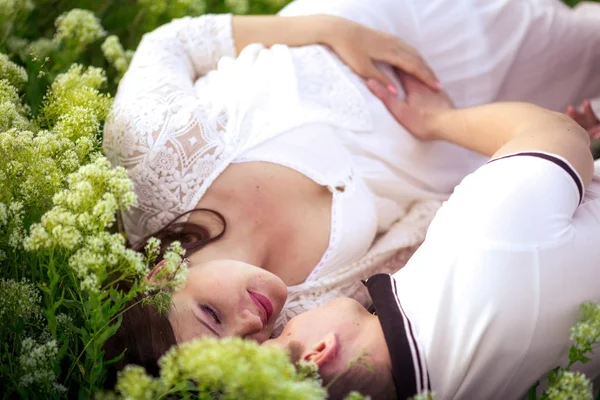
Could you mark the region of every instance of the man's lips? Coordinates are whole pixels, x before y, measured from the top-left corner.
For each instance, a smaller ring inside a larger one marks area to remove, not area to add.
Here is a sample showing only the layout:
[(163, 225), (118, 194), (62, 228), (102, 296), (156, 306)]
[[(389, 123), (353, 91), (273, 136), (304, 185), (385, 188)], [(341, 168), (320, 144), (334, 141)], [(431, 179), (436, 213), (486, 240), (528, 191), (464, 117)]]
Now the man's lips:
[(259, 311), (261, 315), (261, 319), (264, 325), (268, 324), (269, 321), (273, 313), (273, 307), (271, 301), (267, 297), (262, 295), (258, 293), (248, 291), (250, 297), (253, 301), (259, 308)]

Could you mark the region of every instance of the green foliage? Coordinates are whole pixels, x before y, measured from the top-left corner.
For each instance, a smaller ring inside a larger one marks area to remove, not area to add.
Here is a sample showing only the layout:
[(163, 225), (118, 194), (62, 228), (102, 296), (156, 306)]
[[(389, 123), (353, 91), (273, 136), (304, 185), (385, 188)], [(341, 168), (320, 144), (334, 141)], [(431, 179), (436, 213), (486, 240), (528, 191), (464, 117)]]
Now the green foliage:
[[(589, 302), (581, 305), (579, 321), (572, 327), (570, 339), (573, 343), (570, 348), (569, 353), (569, 364), (565, 367), (557, 367), (549, 373), (548, 380), (548, 389), (537, 399), (542, 400), (580, 400), (593, 399), (592, 384), (586, 376), (581, 373), (569, 371), (574, 364), (579, 362), (584, 364), (590, 361), (590, 357), (592, 353), (592, 347), (600, 342), (600, 306), (595, 302)], [(535, 390), (539, 384), (535, 384), (530, 391), (529, 398), (536, 399)]]
[[(159, 293), (148, 300), (164, 311), (170, 303), (169, 292), (184, 280), (186, 268), (182, 263), (183, 252), (177, 244), (170, 247), (161, 273), (172, 279), (158, 279), (152, 288), (144, 278), (157, 257), (159, 242), (150, 241), (143, 255), (129, 250), (115, 225), (117, 212), (136, 204), (131, 184), (122, 168), (113, 168), (101, 154), (102, 128), (120, 77), (125, 73), (135, 48), (143, 34), (176, 17), (199, 15), (206, 12), (272, 13), (289, 1), (285, 0), (0, 0), (0, 321), (0, 398), (91, 398), (100, 393), (107, 363), (101, 348), (118, 327), (125, 305), (142, 293)], [(305, 364), (294, 370), (282, 350), (262, 348), (237, 338), (224, 341), (202, 340), (176, 347), (161, 359), (161, 375), (155, 379), (133, 365), (123, 372), (115, 393), (103, 393), (104, 398), (125, 397), (135, 399), (164, 397), (209, 398), (258, 398), (325, 399), (314, 365)], [(589, 309), (589, 326), (580, 325), (572, 334), (578, 345), (572, 350), (574, 359), (583, 360), (589, 355), (588, 345), (597, 339), (595, 311)], [(556, 391), (572, 388), (581, 394), (587, 387), (581, 377), (557, 369), (555, 376)], [(119, 290), (118, 283), (125, 279), (133, 283), (128, 291)], [(362, 398), (357, 393), (349, 398)]]
[[(156, 289), (173, 289), (184, 280), (186, 269), (182, 263), (183, 252), (178, 245), (171, 246), (166, 256), (167, 263), (161, 271), (174, 279), (160, 281), (160, 287), (148, 287), (145, 277), (157, 254), (158, 242), (151, 242), (145, 256), (127, 248), (124, 237), (115, 229), (116, 213), (136, 203), (131, 182), (122, 168), (113, 168), (101, 154), (102, 129), (120, 76), (126, 71), (134, 48), (144, 33), (175, 17), (229, 9), (224, 3), (193, 0), (151, 1), (0, 0), (0, 318), (0, 398), (90, 398), (101, 390), (106, 368), (102, 346), (117, 329), (125, 304), (140, 294)], [(165, 309), (170, 301), (166, 291), (161, 290), (156, 297), (144, 300)], [(125, 279), (133, 283), (126, 293), (118, 289), (118, 283)]]
[(121, 373), (116, 388), (116, 393), (106, 393), (104, 398), (151, 399), (167, 397), (190, 398), (218, 398), (224, 400), (261, 399), (320, 400), (325, 398), (326, 392), (319, 382), (306, 378), (294, 368), (285, 352), (275, 347), (260, 347), (257, 343), (237, 338), (220, 339), (204, 338), (182, 344), (168, 352), (160, 360), (161, 373), (158, 378), (151, 377), (140, 367), (130, 366)]
[[(0, 53), (7, 54), (27, 69), (29, 78), (23, 89), (27, 95), (27, 101), (36, 115), (41, 105), (47, 88), (60, 72), (64, 72), (74, 63), (99, 67), (108, 72), (107, 91), (114, 95), (119, 77), (123, 74), (142, 35), (169, 21), (174, 18), (212, 13), (232, 12), (238, 14), (272, 14), (286, 4), (289, 0), (71, 0), (0, 0)], [(0, 71), (3, 62), (0, 58)]]

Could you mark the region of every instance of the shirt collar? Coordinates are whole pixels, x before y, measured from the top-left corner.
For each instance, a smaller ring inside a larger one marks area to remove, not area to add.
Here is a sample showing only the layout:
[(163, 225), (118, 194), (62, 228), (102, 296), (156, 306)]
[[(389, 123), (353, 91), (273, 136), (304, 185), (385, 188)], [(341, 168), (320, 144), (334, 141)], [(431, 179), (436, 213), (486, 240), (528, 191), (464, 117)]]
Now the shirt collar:
[(427, 391), (431, 391), (424, 355), (419, 351), (419, 347), (414, 334), (412, 324), (404, 312), (397, 294), (396, 283), (393, 277), (387, 274), (377, 274), (363, 282), (369, 291), (373, 304), (368, 310), (378, 316), (390, 354), (392, 366), (392, 374), (396, 390), (397, 399), (407, 399)]

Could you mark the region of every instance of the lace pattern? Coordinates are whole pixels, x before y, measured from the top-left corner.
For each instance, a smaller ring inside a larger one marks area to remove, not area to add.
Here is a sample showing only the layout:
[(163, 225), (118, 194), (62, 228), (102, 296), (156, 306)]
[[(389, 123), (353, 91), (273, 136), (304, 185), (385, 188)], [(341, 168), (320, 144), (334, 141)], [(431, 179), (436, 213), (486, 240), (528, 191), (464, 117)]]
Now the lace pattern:
[(403, 267), (424, 240), (427, 229), (435, 214), (441, 205), (440, 201), (424, 201), (415, 204), (404, 218), (393, 225), (390, 230), (380, 237), (371, 248), (368, 253), (356, 262), (335, 270), (328, 271), (313, 280), (288, 288), (288, 299), (285, 307), (278, 319), (274, 331), (275, 336), (279, 334), (290, 319), (297, 315), (326, 304), (335, 298), (344, 297), (350, 297), (355, 299), (365, 306), (370, 305), (370, 298), (361, 281), (376, 273), (394, 273)]
[(112, 110), (105, 127), (104, 151), (113, 163), (127, 168), (138, 196), (138, 206), (123, 215), (123, 221), (130, 240), (134, 243), (159, 229), (179, 215), (195, 207), (209, 186), (234, 159), (246, 150), (290, 129), (309, 123), (326, 123), (355, 130), (371, 129), (370, 115), (360, 94), (340, 71), (327, 51), (319, 45), (293, 49), (280, 45), (267, 49), (260, 45), (250, 45), (234, 61), (235, 51), (231, 31), (231, 15), (206, 15), (201, 17), (176, 20), (144, 36), (129, 70), (122, 80)]

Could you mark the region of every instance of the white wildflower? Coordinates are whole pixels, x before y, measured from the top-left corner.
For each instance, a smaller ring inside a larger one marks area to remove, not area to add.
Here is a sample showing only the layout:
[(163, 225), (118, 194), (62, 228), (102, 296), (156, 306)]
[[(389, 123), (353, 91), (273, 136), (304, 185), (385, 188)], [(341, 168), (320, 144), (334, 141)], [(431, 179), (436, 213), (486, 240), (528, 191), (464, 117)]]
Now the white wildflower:
[(18, 249), (23, 247), (25, 239), (25, 232), (23, 220), (25, 215), (23, 208), (23, 203), (16, 201), (10, 203), (8, 209), (8, 214), (11, 221), (11, 227), (9, 236), (8, 241), (9, 246), (14, 249)]
[(32, 386), (38, 388), (42, 387), (49, 391), (61, 390), (60, 386), (56, 384), (56, 376), (54, 372), (54, 366), (58, 353), (58, 349), (56, 341), (52, 340), (42, 344), (30, 338), (25, 338), (21, 344), (21, 354), (19, 357), (18, 362), (20, 373), (20, 384), (24, 387), (28, 387)]
[(23, 322), (29, 326), (36, 326), (42, 322), (41, 294), (34, 285), (25, 280), (20, 281), (0, 279), (0, 291), (3, 295), (0, 298), (0, 321), (3, 321), (0, 331), (5, 327), (9, 326), (6, 321), (14, 320), (20, 318)]
[(28, 79), (27, 73), (25, 69), (10, 61), (7, 55), (0, 53), (0, 79), (6, 79), (13, 86), (19, 89), (22, 89)]
[(101, 25), (100, 21), (90, 10), (77, 9), (73, 9), (58, 17), (55, 23), (57, 30), (53, 40), (57, 42), (65, 42), (72, 45), (80, 51), (90, 44), (106, 35), (106, 33)]
[(117, 71), (120, 77), (122, 77), (128, 68), (132, 58), (133, 52), (124, 50), (120, 42), (118, 37), (115, 35), (111, 35), (106, 38), (102, 45), (102, 50), (105, 57), (113, 66)]
[(573, 399), (582, 400), (593, 400), (592, 386), (591, 382), (581, 373), (577, 372), (573, 372), (560, 369), (550, 381), (548, 388), (544, 394), (544, 398), (548, 400), (569, 400)]
[(51, 39), (45, 38), (41, 38), (29, 44), (29, 53), (31, 57), (35, 60), (44, 60), (48, 56), (54, 51), (57, 50), (57, 43)]

